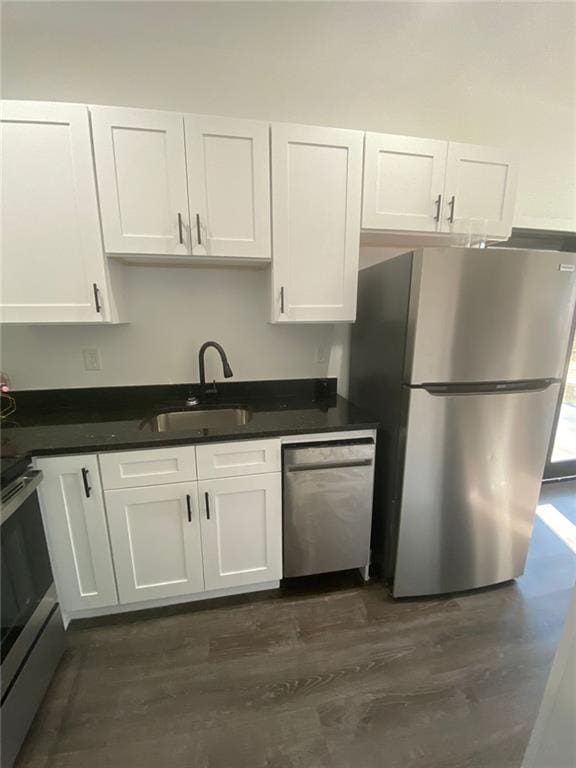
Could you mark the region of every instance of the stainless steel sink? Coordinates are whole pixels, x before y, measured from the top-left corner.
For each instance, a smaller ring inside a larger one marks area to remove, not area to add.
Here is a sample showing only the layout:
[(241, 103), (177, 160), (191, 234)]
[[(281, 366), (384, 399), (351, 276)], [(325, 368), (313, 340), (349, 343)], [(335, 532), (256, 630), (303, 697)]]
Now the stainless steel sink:
[(202, 409), (200, 410), (182, 410), (163, 413), (156, 415), (152, 420), (152, 430), (159, 432), (165, 432), (195, 430), (215, 428), (225, 428), (231, 426), (243, 425), (250, 421), (252, 417), (251, 411), (241, 408)]

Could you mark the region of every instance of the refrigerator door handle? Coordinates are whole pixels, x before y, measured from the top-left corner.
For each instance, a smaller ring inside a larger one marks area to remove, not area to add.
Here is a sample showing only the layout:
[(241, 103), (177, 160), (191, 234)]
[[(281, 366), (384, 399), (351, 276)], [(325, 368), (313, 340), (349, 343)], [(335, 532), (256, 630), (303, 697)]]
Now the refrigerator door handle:
[(538, 380), (515, 382), (496, 382), (461, 384), (422, 384), (419, 388), (423, 389), (428, 393), (436, 397), (449, 396), (492, 395), (518, 393), (541, 392), (546, 390), (553, 384), (559, 381), (555, 379), (542, 379)]

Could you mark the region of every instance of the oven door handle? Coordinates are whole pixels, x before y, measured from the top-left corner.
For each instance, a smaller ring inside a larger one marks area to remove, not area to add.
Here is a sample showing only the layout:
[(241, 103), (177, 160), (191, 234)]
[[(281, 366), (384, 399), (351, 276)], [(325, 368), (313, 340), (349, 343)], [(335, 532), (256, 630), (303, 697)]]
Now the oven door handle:
[(5, 489), (2, 494), (2, 498), (0, 520), (2, 524), (12, 515), (37, 488), (43, 478), (43, 474), (41, 470), (30, 470), (16, 480)]

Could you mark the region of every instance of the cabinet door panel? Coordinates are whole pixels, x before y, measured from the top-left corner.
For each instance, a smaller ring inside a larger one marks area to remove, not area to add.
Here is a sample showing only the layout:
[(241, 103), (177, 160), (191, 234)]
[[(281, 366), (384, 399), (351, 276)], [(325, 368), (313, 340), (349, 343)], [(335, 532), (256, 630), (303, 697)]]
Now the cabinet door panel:
[(269, 164), (269, 125), (263, 122), (204, 116), (192, 116), (185, 119), (188, 182), (193, 255), (228, 257), (270, 258), (270, 187)]
[(100, 322), (107, 318), (108, 306), (105, 300), (102, 313), (97, 311), (94, 284), (104, 293), (106, 284), (96, 196), (87, 108), (79, 105), (14, 102), (4, 101), (1, 110), (2, 173), (2, 318), (4, 322), (31, 323)]
[(367, 229), (415, 230), (434, 233), (439, 227), (448, 142), (384, 134), (367, 133), (365, 138), (363, 203), (362, 226)]
[[(41, 458), (36, 460), (36, 466), (43, 471), (44, 477), (40, 487), (40, 495), (43, 518), (58, 594), (64, 610), (70, 611), (111, 606), (118, 602), (97, 460), (96, 456), (82, 455), (78, 456)], [(85, 470), (86, 486), (81, 471)]]
[(169, 255), (187, 255), (189, 251), (189, 229), (183, 121), (180, 115), (153, 111), (91, 107), (96, 169), (106, 252)]
[(445, 195), (442, 231), (480, 236), (507, 237), (511, 232), (516, 191), (517, 172), (508, 152), (498, 149), (450, 142), (446, 168)]
[(106, 491), (105, 495), (120, 601), (126, 603), (200, 592), (204, 590), (196, 482)]
[(215, 589), (280, 580), (282, 573), (281, 520), (281, 473), (230, 478), (199, 482), (203, 553), (206, 589)]
[(336, 129), (274, 124), (272, 128), (273, 277), (272, 296), (272, 319), (279, 322), (302, 321), (355, 321), (360, 226), (360, 215), (363, 133)]

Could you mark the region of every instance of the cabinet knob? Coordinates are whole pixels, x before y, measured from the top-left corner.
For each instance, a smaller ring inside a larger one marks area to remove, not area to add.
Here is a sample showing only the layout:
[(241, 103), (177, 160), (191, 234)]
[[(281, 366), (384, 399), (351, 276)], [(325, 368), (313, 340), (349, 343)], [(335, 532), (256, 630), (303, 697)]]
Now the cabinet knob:
[(182, 246), (184, 244), (183, 229), (183, 222), (182, 215), (180, 212), (177, 214), (178, 222), (178, 228), (179, 242)]
[(280, 313), (283, 314), (285, 313), (284, 298), (284, 286), (282, 286), (280, 290)]
[(200, 216), (198, 212), (196, 215), (196, 221), (197, 237), (198, 245), (202, 245), (201, 232), (200, 220)]
[(206, 513), (206, 517), (209, 521), (210, 519), (210, 510), (209, 493), (205, 491), (205, 497)]
[(188, 522), (191, 523), (192, 521), (192, 516), (191, 499), (190, 494), (186, 494), (187, 514)]

